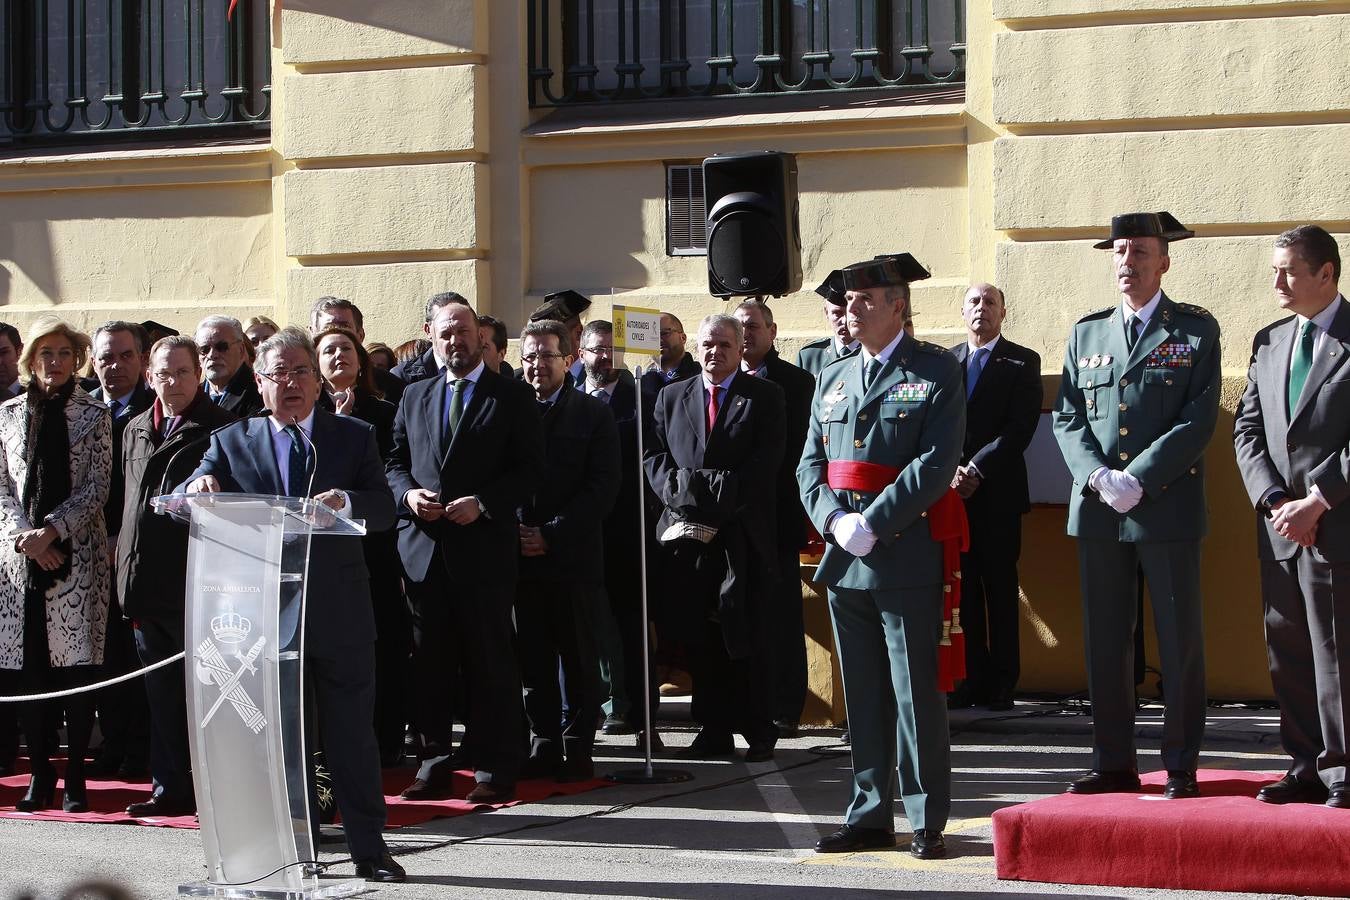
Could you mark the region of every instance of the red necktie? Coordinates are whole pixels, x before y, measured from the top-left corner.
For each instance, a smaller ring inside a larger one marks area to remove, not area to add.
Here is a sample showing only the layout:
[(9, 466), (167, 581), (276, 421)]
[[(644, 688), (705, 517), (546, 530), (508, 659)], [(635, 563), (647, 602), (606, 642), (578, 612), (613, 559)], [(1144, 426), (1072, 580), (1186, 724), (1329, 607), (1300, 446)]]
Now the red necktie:
[(714, 385), (709, 389), (709, 400), (707, 410), (707, 416), (708, 434), (710, 437), (714, 428), (719, 409), (718, 394), (722, 387)]

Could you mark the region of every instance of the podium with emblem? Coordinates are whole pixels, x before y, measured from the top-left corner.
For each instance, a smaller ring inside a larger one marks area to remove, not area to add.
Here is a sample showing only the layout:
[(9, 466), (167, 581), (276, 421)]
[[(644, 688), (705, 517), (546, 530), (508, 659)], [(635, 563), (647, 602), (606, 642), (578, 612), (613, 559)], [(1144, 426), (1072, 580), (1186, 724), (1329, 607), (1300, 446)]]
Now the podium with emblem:
[(308, 774), (302, 670), (306, 579), (312, 534), (363, 536), (363, 522), (340, 518), (315, 501), (281, 496), (217, 493), (165, 495), (154, 499), (155, 510), (189, 523), (185, 634), (189, 737), (196, 798), (207, 868), (206, 881), (179, 886), (180, 895), (293, 900), (347, 896), (368, 889), (363, 881), (321, 879), (317, 867)]

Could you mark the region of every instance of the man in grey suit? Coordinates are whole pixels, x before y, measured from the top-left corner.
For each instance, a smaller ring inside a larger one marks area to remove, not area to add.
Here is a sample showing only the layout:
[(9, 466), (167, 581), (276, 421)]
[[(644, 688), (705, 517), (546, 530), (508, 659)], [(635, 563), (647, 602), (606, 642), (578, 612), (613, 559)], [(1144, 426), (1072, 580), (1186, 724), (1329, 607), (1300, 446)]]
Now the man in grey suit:
[(1320, 227), (1306, 224), (1278, 236), (1273, 256), (1274, 288), (1279, 306), (1294, 315), (1263, 328), (1255, 337), (1247, 385), (1236, 414), (1234, 441), (1239, 469), (1257, 514), (1257, 537), (1270, 672), (1281, 711), (1281, 740), (1293, 763), (1285, 777), (1262, 788), (1257, 798), (1268, 803), (1313, 802), (1348, 809), (1346, 720), (1350, 707), (1350, 638), (1350, 485), (1350, 306), (1339, 292), (1340, 256), (1335, 239)]
[(1094, 247), (1111, 251), (1120, 300), (1077, 321), (1070, 334), (1053, 429), (1073, 480), (1067, 533), (1078, 539), (1089, 688), (1094, 721), (1093, 770), (1073, 782), (1068, 791), (1083, 794), (1135, 791), (1139, 786), (1134, 741), (1133, 631), (1135, 627), (1138, 571), (1142, 568), (1152, 601), (1166, 704), (1161, 750), (1168, 776), (1163, 797), (1174, 799), (1199, 796), (1195, 773), (1206, 720), (1206, 703), (1199, 546), (1206, 529), (1202, 456), (1216, 426), (1220, 383), (1219, 325), (1205, 309), (1172, 301), (1160, 287), (1170, 264), (1168, 244), (1194, 235), (1167, 213), (1132, 213), (1113, 217), (1111, 237)]

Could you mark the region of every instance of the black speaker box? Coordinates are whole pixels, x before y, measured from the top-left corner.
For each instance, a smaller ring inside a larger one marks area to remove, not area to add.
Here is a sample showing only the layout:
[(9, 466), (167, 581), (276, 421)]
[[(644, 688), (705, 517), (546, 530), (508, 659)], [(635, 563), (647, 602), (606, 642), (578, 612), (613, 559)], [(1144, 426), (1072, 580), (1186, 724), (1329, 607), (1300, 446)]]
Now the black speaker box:
[(765, 151), (756, 153), (712, 156), (702, 165), (707, 216), (707, 261), (710, 293), (717, 297), (754, 296), (780, 296), (800, 290), (802, 279), (796, 156), (782, 152)]

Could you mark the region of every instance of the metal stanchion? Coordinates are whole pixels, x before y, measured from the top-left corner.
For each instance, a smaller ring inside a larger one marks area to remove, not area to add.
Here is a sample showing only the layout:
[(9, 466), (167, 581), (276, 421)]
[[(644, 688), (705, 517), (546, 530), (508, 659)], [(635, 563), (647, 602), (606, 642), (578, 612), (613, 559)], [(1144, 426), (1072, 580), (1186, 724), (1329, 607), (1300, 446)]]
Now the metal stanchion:
[[(645, 504), (644, 492), (639, 489), (637, 498), (641, 536), (639, 543), (641, 579), (641, 607), (643, 683), (645, 718), (644, 726), (645, 746), (645, 766), (640, 769), (624, 769), (609, 773), (605, 776), (608, 780), (624, 784), (669, 784), (693, 780), (693, 774), (683, 770), (653, 767), (652, 752), (654, 731), (653, 726), (650, 681), (651, 677), (648, 605)], [(642, 476), (644, 454), (642, 393), (640, 379), (642, 371), (639, 367), (635, 376), (637, 447), (637, 460), (640, 480)]]

